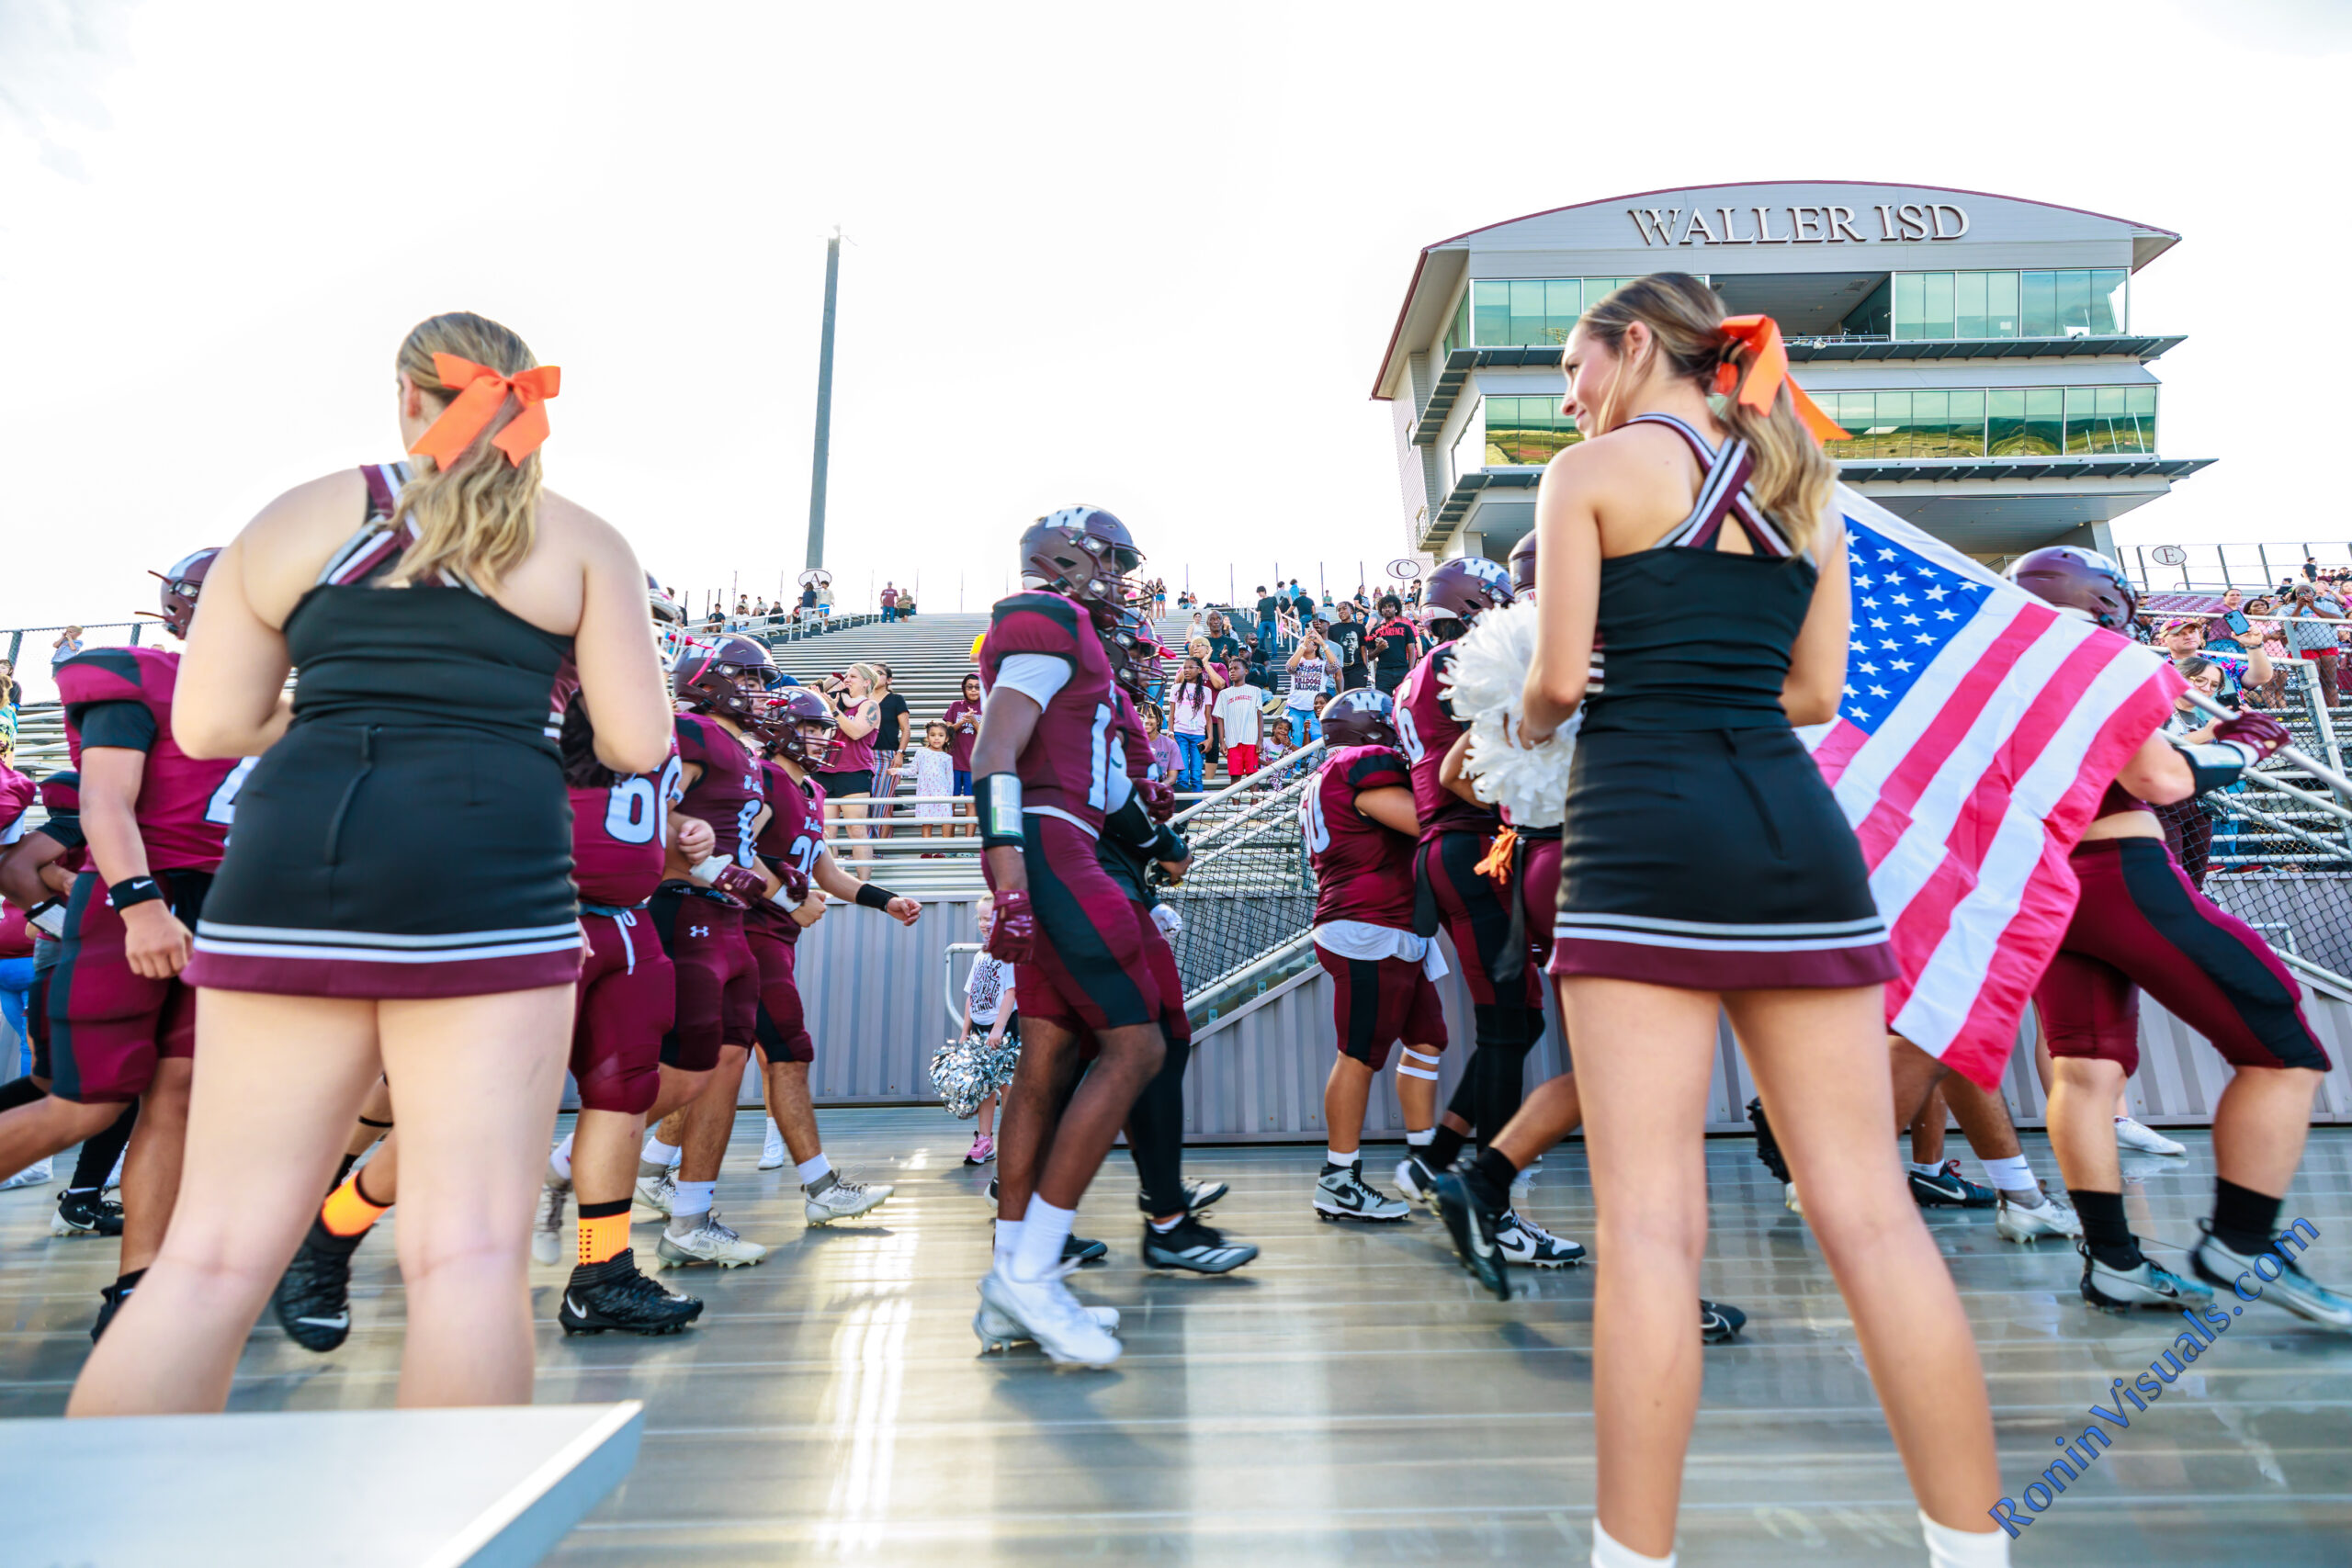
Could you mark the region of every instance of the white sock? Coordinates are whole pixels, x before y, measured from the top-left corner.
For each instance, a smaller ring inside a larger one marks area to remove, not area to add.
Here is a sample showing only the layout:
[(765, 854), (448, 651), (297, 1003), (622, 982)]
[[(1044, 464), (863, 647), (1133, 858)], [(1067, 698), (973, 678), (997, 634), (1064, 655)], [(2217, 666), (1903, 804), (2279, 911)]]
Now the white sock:
[(708, 1213), (712, 1206), (716, 1180), (696, 1182), (680, 1181), (675, 1183), (675, 1195), (672, 1201), (673, 1221), (698, 1219)]
[(1327, 1146), (1326, 1162), (1328, 1166), (1353, 1168), (1361, 1162), (1358, 1151), (1351, 1151), (1343, 1153)]
[(569, 1181), (572, 1175), (573, 1135), (568, 1134), (551, 1152), (549, 1158), (549, 1167), (562, 1180)]
[(1941, 1174), (1943, 1170), (1941, 1162), (1924, 1163), (1909, 1162), (1909, 1169), (1914, 1173), (1926, 1177), (1933, 1177)]
[(1654, 1557), (1637, 1552), (1611, 1537), (1596, 1517), (1593, 1523), (1594, 1543), (1589, 1561), (1592, 1568), (1674, 1568), (1678, 1557), (1672, 1551), (1663, 1558)]
[(1059, 1269), (1064, 1245), (1073, 1230), (1074, 1211), (1058, 1208), (1033, 1194), (1026, 1212), (1010, 1270), (1014, 1279), (1032, 1282), (1047, 1278)]
[(809, 1159), (797, 1165), (797, 1172), (800, 1184), (807, 1187), (830, 1172), (832, 1168), (826, 1156), (821, 1151)]
[(662, 1143), (656, 1131), (649, 1133), (641, 1152), (641, 1159), (644, 1163), (672, 1167), (677, 1166), (682, 1160), (682, 1147)]
[(1433, 1123), (1430, 1127), (1416, 1131), (1408, 1130), (1406, 1134), (1406, 1142), (1408, 1146), (1424, 1149), (1432, 1144), (1436, 1134), (1436, 1128)]
[(2039, 1185), (2025, 1156), (2021, 1155), (2004, 1158), (1978, 1160), (1989, 1183), (1998, 1191), (2024, 1192), (2035, 1190)]
[(1919, 1517), (1930, 1555), (1930, 1568), (2007, 1568), (2010, 1562), (2009, 1540), (2005, 1530), (1998, 1529), (1984, 1532), (1964, 1531), (1938, 1524), (1921, 1511)]
[(995, 1223), (993, 1247), (993, 1263), (997, 1268), (1009, 1269), (1019, 1243), (1024, 1222), (998, 1219)]

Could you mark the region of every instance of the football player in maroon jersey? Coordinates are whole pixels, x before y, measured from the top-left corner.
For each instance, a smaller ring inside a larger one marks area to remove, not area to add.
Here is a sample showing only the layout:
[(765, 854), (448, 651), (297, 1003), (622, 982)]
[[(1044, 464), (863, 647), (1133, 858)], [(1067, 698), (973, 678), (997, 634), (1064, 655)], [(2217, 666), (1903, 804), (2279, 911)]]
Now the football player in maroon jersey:
[[(25, 1031), (33, 1046), (30, 1073), (0, 1087), (0, 1111), (33, 1105), (49, 1093), (51, 1077), (47, 1005), (49, 983), (62, 949), (55, 933), (61, 931), (74, 882), (89, 862), (78, 818), (78, 773), (62, 768), (43, 778), (37, 788), (47, 819), (0, 853), (0, 887), (14, 908), (23, 908), (26, 931), (32, 941), (34, 978), (28, 998)], [(51, 1235), (119, 1236), (122, 1229), (122, 1208), (104, 1193), (137, 1120), (135, 1101), (103, 1130), (82, 1141), (74, 1168), (51, 1220)], [(51, 1179), (46, 1156), (25, 1174), (40, 1176), (26, 1185), (45, 1185)]]
[(663, 1103), (685, 1106), (664, 1128), (684, 1152), (674, 1179), (664, 1157), (640, 1163), (637, 1201), (669, 1218), (656, 1255), (664, 1266), (707, 1261), (729, 1268), (760, 1262), (767, 1251), (717, 1221), (710, 1203), (732, 1124), (743, 1066), (756, 1039), (760, 971), (743, 932), (744, 908), (768, 892), (754, 845), (768, 811), (763, 743), (752, 728), (777, 670), (763, 643), (730, 634), (682, 653), (673, 673), (673, 693), (682, 709), (674, 721), (680, 772), (678, 810), (710, 825), (716, 844), (708, 858), (691, 865), (673, 851), (650, 905), (651, 919), (678, 978), (675, 1025), (662, 1047)]
[[(708, 825), (669, 811), (680, 764), (674, 755), (659, 774), (616, 775), (597, 760), (585, 708), (575, 691), (564, 707), (560, 745), (573, 827), (573, 874), (588, 953), (579, 978), (569, 1066), (582, 1102), (573, 1131), (552, 1152), (533, 1241), (534, 1258), (544, 1265), (560, 1261), (565, 1209), (576, 1187), (579, 1200), (576, 1264), (560, 1299), (558, 1318), (567, 1335), (613, 1329), (650, 1336), (678, 1332), (701, 1314), (702, 1302), (659, 1287), (637, 1269), (628, 1236), (636, 1144), (661, 1084), (660, 1050), (676, 1006), (672, 964), (640, 917), (663, 869), (666, 851), (695, 863), (709, 854), (714, 840)], [(393, 1129), (363, 1169), (345, 1175), (329, 1195), (272, 1296), (273, 1311), (289, 1338), (322, 1354), (341, 1346), (350, 1330), (349, 1285), (353, 1256), (374, 1224), (397, 1201), (400, 1137)]]
[[(101, 1333), (159, 1250), (177, 1192), (194, 1046), (195, 994), (176, 978), (189, 957), (192, 927), (220, 859), (235, 793), (251, 762), (192, 760), (174, 741), (170, 715), (180, 654), (169, 649), (135, 646), (91, 649), (55, 667), (73, 764), (80, 776), (80, 826), (91, 857), (68, 902), (62, 953), (46, 997), (52, 1073), (50, 1096), (0, 1116), (0, 1167), (11, 1173), (113, 1124), (132, 1100), (142, 1108), (126, 1156), (121, 1274), (105, 1292), (93, 1337)], [(184, 637), (216, 550), (205, 548), (162, 572), (162, 620), (174, 636)]]
[[(1136, 1100), (1125, 1126), (1139, 1180), (1138, 1202), (1147, 1218), (1140, 1251), (1147, 1267), (1223, 1275), (1256, 1258), (1258, 1247), (1230, 1241), (1198, 1216), (1229, 1190), (1227, 1183), (1183, 1177), (1182, 1084), (1191, 1052), (1192, 1031), (1184, 1005), (1182, 978), (1167, 934), (1182, 929), (1181, 919), (1150, 886), (1151, 852), (1136, 848), (1112, 833), (1096, 842), (1102, 866), (1143, 917), (1141, 933), (1148, 962), (1159, 982), (1164, 1047), (1162, 1065)], [(1140, 613), (1130, 613), (1102, 640), (1114, 673), (1114, 734), (1119, 760), (1151, 819), (1163, 822), (1175, 811), (1174, 791), (1153, 776), (1149, 744), (1136, 706), (1148, 669), (1159, 669), (1159, 646)], [(1171, 846), (1160, 846), (1162, 873), (1181, 877), (1183, 863)]]
[(1447, 1031), (1432, 977), (1445, 972), (1432, 939), (1413, 932), (1414, 852), (1419, 833), (1408, 761), (1397, 749), (1391, 698), (1374, 690), (1358, 690), (1332, 699), (1324, 714), (1327, 756), (1299, 803), (1302, 830), (1317, 882), (1313, 933), (1318, 961), (1331, 976), (1338, 1049), (1324, 1095), (1328, 1148), (1312, 1202), (1319, 1218), (1393, 1222), (1406, 1218), (1409, 1205), (1363, 1180), (1359, 1141), (1374, 1077), (1397, 1043), (1405, 1047), (1396, 1087), (1409, 1135), (1425, 1135), (1433, 1123), (1438, 1065)]
[[(1016, 966), (1024, 1032), (1019, 1068), (1006, 1094), (1000, 1149), (1000, 1202), (996, 1265), (980, 1285), (983, 1306), (1035, 1339), (1055, 1360), (1108, 1366), (1121, 1348), (1101, 1317), (1081, 1307), (1059, 1279), (1073, 1213), (1136, 1100), (1165, 1059), (1160, 988), (1143, 933), (1150, 923), (1102, 869), (1094, 841), (1107, 830), (1165, 859), (1184, 853), (1164, 824), (1154, 826), (1110, 742), (1116, 712), (1101, 633), (1114, 631), (1127, 599), (1125, 579), (1142, 560), (1124, 524), (1100, 508), (1072, 507), (1041, 519), (1024, 531), (1018, 549), (1024, 591), (997, 604), (979, 657), (987, 706), (973, 754), (985, 870), (997, 901), (989, 951)], [(1061, 1089), (1077, 1077), (1081, 1032), (1091, 1032), (1102, 1053), (1064, 1105)]]
[[(1518, 1111), (1523, 1093), (1526, 1057), (1544, 1029), (1541, 971), (1526, 962), (1526, 937), (1513, 908), (1478, 869), (1501, 825), (1497, 809), (1444, 785), (1439, 777), (1447, 753), (1467, 727), (1455, 716), (1445, 685), (1453, 662), (1453, 642), (1487, 611), (1510, 605), (1515, 592), (1505, 566), (1468, 556), (1443, 562), (1430, 577), (1425, 599), (1438, 643), (1396, 689), (1396, 727), (1402, 750), (1412, 764), (1414, 795), (1422, 828), (1416, 861), (1416, 931), (1433, 936), (1442, 924), (1450, 936), (1474, 1004), (1475, 1050), (1430, 1142), (1400, 1162), (1396, 1178), (1410, 1198), (1430, 1201), (1435, 1174), (1449, 1168), (1472, 1133), (1490, 1141)], [(1510, 1260), (1547, 1268), (1573, 1261), (1581, 1249), (1516, 1215), (1517, 1224), (1504, 1247)]]
[(825, 768), (835, 744), (839, 725), (822, 697), (797, 686), (766, 700), (756, 721), (766, 744), (770, 816), (754, 846), (768, 881), (766, 894), (752, 905), (744, 925), (762, 973), (756, 1033), (763, 1055), (766, 1100), (802, 1187), (805, 1216), (811, 1225), (863, 1215), (893, 1196), (892, 1184), (858, 1182), (833, 1169), (823, 1151), (808, 1084), (808, 1071), (815, 1054), (797, 982), (797, 943), (801, 931), (820, 917), (830, 897), (884, 911), (905, 926), (915, 925), (922, 909), (917, 900), (855, 878), (840, 866), (823, 840), (824, 791), (812, 776)]

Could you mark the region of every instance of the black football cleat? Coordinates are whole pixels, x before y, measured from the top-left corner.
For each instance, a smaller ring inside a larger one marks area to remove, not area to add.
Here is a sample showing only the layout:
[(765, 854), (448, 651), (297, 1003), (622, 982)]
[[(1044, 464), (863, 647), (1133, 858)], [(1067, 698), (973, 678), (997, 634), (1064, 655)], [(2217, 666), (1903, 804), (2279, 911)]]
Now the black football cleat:
[[(1186, 1213), (1196, 1218), (1204, 1215), (1212, 1206), (1229, 1192), (1229, 1184), (1225, 1181), (1187, 1177), (1181, 1179), (1186, 1196)], [(1152, 1210), (1147, 1196), (1138, 1192), (1137, 1208), (1148, 1216), (1152, 1216)]]
[(1512, 1298), (1507, 1275), (1508, 1260), (1497, 1236), (1507, 1202), (1493, 1201), (1492, 1195), (1479, 1190), (1485, 1185), (1475, 1172), (1459, 1168), (1437, 1174), (1432, 1184), (1435, 1201), (1462, 1263), (1487, 1291), (1504, 1302)]
[(53, 1236), (85, 1235), (119, 1237), (123, 1229), (123, 1212), (119, 1203), (106, 1198), (100, 1189), (64, 1191), (60, 1197), (50, 1224)]
[(316, 1217), (273, 1294), (271, 1306), (287, 1336), (306, 1349), (324, 1354), (340, 1347), (348, 1335), (351, 1322), (348, 1293), (352, 1257), (368, 1233), (347, 1237), (334, 1236)]
[(1745, 1313), (1738, 1308), (1702, 1299), (1699, 1303), (1702, 1343), (1711, 1344), (1725, 1343), (1736, 1337), (1747, 1321)]
[(1062, 1259), (1065, 1265), (1085, 1264), (1102, 1260), (1107, 1257), (1109, 1249), (1104, 1242), (1072, 1235), (1065, 1239), (1062, 1251)]
[(559, 1322), (566, 1336), (618, 1331), (650, 1337), (676, 1334), (698, 1318), (705, 1306), (699, 1299), (669, 1291), (637, 1270), (630, 1248), (604, 1262), (576, 1267), (564, 1291), (559, 1311)]
[(143, 1269), (123, 1276), (112, 1284), (101, 1289), (102, 1304), (90, 1333), (94, 1343), (100, 1339), (124, 1303), (130, 1299), (145, 1272)]
[(1164, 1233), (1148, 1224), (1145, 1225), (1141, 1249), (1146, 1266), (1156, 1269), (1179, 1269), (1211, 1275), (1225, 1274), (1256, 1258), (1260, 1249), (1252, 1244), (1228, 1243), (1221, 1233), (1188, 1214)]

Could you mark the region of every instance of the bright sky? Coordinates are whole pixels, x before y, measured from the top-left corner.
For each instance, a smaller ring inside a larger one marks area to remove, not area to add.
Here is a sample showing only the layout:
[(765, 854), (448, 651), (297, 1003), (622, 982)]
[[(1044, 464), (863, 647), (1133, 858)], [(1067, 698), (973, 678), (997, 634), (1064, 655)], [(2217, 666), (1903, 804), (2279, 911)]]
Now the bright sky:
[(329, 469), (396, 456), (390, 359), (415, 319), (460, 307), (503, 319), (566, 373), (547, 456), (550, 483), (618, 524), (664, 581), (768, 593), (802, 563), (825, 234), (844, 229), (827, 558), (850, 602), (892, 577), (933, 609), (978, 608), (1001, 592), (1016, 529), (1046, 509), (1088, 501), (1121, 513), (1170, 581), (1252, 580), (1325, 559), (1339, 589), (1405, 542), (1387, 412), (1364, 397), (1419, 245), (1479, 224), (1631, 190), (1767, 177), (1887, 179), (1996, 192), (2132, 217), (2186, 236), (2134, 284), (2134, 327), (2190, 337), (2161, 362), (2164, 452), (2222, 459), (2120, 525), (2125, 541), (2352, 538), (2340, 502), (2314, 472), (2335, 417), (2338, 322), (2299, 319), (2352, 243), (2338, 177), (2347, 8), (2320, 0), (2242, 0), (2205, 9), (2055, 1), (1907, 6), (1684, 5), (1666, 39), (1638, 30), (1653, 7), (1506, 5), (639, 6), (410, 0), (397, 6), (0, 0), (0, 626), (114, 619), (155, 602), (145, 570), (227, 537), (273, 493)]

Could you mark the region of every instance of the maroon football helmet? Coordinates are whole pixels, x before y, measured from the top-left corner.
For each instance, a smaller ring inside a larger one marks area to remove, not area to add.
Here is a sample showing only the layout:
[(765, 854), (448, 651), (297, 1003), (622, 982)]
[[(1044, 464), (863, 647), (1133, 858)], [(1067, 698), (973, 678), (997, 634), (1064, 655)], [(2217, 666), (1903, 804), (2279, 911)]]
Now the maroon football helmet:
[(1524, 598), (1532, 596), (1536, 587), (1536, 534), (1532, 527), (1514, 544), (1509, 555), (1509, 568), (1516, 596)]
[(647, 577), (650, 609), (652, 620), (658, 624), (670, 626), (684, 626), (687, 620), (687, 612), (670, 594), (650, 570)]
[(1516, 597), (1511, 574), (1504, 566), (1481, 557), (1460, 557), (1439, 564), (1428, 581), (1423, 599), (1439, 618), (1458, 620), (1472, 626), (1486, 610), (1507, 607)]
[(1142, 700), (1152, 677), (1158, 673), (1168, 650), (1160, 644), (1148, 618), (1139, 611), (1130, 610), (1122, 615), (1115, 629), (1102, 634), (1102, 640), (1116, 681), (1134, 696)]
[(1035, 521), (1023, 533), (1018, 549), (1024, 588), (1063, 593), (1085, 604), (1099, 628), (1109, 631), (1132, 598), (1125, 580), (1145, 559), (1123, 522), (1101, 508), (1080, 506), (1063, 509)]
[(2103, 554), (2078, 547), (2052, 546), (2030, 552), (2009, 566), (2006, 576), (2018, 586), (2058, 608), (2074, 611), (2102, 627), (2126, 633), (2138, 608), (2138, 592), (2120, 565)]
[(768, 741), (769, 755), (785, 757), (808, 772), (825, 770), (839, 740), (838, 719), (821, 696), (806, 687), (786, 687), (763, 700), (753, 726)]
[(1360, 688), (1340, 694), (1328, 702), (1320, 719), (1329, 750), (1371, 745), (1392, 747), (1398, 745), (1392, 698), (1377, 690)]
[(690, 646), (681, 650), (673, 671), (673, 695), (692, 711), (725, 715), (748, 725), (759, 716), (759, 699), (773, 682), (778, 671), (768, 648), (753, 638), (729, 634), (709, 646)]
[(149, 572), (161, 581), (161, 612), (139, 612), (160, 619), (175, 637), (186, 638), (194, 615), (201, 585), (220, 551), (219, 547), (204, 547), (182, 558), (164, 572)]

